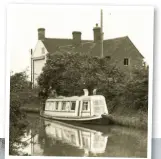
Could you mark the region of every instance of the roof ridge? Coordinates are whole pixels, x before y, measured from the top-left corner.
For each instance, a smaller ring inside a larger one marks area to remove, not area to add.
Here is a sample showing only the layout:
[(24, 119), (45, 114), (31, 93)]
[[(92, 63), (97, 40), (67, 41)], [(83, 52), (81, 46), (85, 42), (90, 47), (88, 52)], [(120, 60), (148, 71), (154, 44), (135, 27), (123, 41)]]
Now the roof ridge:
[(45, 40), (71, 40), (73, 39), (67, 38), (45, 38)]
[[(45, 38), (45, 40), (74, 40), (71, 38)], [(81, 39), (81, 41), (85, 41), (88, 42), (86, 41), (91, 42), (94, 40), (89, 40)]]
[(120, 39), (129, 38), (127, 34), (126, 36), (124, 36), (113, 38), (102, 40), (104, 41), (113, 40)]

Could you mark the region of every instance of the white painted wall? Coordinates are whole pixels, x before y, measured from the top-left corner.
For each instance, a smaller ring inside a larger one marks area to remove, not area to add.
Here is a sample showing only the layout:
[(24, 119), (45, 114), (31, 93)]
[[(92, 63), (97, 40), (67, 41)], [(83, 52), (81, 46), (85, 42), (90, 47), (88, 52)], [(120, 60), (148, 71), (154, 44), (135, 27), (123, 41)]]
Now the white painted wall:
[(33, 52), (32, 58), (35, 59), (33, 58), (38, 58), (44, 56), (45, 56), (45, 59), (35, 60), (37, 61), (33, 60), (34, 69), (33, 67), (33, 69), (34, 77), (33, 75), (34, 85), (37, 85), (37, 79), (41, 72), (42, 72), (42, 68), (43, 68), (46, 62), (46, 55), (48, 52), (43, 43), (41, 40), (38, 40), (38, 41), (35, 48)]
[(34, 64), (34, 85), (37, 85), (37, 79), (41, 72), (42, 72), (42, 68), (43, 68), (46, 62), (46, 60), (44, 59), (42, 60), (37, 60), (33, 62)]

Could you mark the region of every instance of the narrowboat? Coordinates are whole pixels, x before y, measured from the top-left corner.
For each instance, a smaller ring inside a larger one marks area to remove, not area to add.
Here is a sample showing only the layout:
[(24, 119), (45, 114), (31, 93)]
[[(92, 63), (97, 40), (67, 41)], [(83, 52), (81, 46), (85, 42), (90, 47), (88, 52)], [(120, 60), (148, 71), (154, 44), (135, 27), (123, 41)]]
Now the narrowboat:
[(86, 123), (90, 123), (92, 122), (96, 123), (101, 121), (102, 117), (102, 115), (108, 115), (108, 111), (106, 103), (105, 97), (101, 95), (97, 95), (93, 94), (94, 95), (88, 95), (88, 90), (84, 89), (84, 95), (82, 96), (62, 97), (52, 98), (48, 98), (45, 103), (44, 108), (40, 111), (40, 115), (43, 117), (56, 120), (63, 121), (69, 121), (67, 122), (73, 121)]

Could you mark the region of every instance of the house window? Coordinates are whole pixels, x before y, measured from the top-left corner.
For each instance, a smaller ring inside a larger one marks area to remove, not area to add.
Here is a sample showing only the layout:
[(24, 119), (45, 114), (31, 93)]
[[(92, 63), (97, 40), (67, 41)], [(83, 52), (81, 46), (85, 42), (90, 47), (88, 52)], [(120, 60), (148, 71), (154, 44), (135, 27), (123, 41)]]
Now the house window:
[(82, 110), (88, 110), (88, 101), (83, 101), (83, 105)]
[(71, 102), (71, 110), (75, 110), (76, 102)]
[(106, 59), (109, 60), (111, 59), (111, 56), (106, 56)]
[(128, 58), (124, 58), (124, 64), (126, 67), (129, 63), (129, 59)]
[(43, 55), (45, 52), (45, 48), (41, 48), (43, 49), (41, 51)]

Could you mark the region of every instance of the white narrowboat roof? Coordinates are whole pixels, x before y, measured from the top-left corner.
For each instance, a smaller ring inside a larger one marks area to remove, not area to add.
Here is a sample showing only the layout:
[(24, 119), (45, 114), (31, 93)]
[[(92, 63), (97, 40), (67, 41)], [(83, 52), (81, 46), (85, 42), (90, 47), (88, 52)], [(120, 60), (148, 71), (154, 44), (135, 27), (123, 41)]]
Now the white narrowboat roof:
[(85, 100), (100, 99), (105, 99), (104, 96), (100, 95), (92, 95), (90, 96), (79, 96), (65, 97), (50, 98), (47, 99), (47, 101), (72, 101), (81, 100)]

